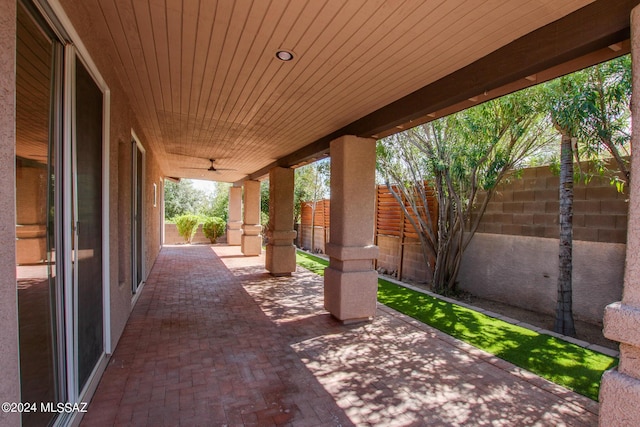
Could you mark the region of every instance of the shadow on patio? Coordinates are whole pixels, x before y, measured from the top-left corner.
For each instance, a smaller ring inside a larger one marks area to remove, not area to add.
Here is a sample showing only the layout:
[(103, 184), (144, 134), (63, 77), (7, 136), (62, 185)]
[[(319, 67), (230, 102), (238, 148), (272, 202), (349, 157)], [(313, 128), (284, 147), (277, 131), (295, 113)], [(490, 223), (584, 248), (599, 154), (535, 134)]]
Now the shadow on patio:
[(380, 425), (432, 425), (437, 426), (512, 425), (597, 425), (597, 403), (552, 384), (380, 305), (374, 322), (344, 327), (322, 309), (322, 278), (300, 269), (293, 277), (273, 278), (264, 271), (264, 257), (238, 257), (238, 246), (164, 246), (81, 425), (88, 426), (117, 425), (291, 425), (295, 426)]

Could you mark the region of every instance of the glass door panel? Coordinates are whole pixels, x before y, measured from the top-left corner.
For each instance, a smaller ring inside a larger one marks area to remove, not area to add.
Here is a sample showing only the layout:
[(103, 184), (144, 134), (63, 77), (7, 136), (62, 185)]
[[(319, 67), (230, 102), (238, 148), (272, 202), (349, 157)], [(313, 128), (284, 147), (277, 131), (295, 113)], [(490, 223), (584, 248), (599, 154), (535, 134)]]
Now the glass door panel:
[(133, 262), (133, 281), (133, 293), (136, 293), (143, 280), (143, 255), (142, 251), (143, 245), (142, 227), (143, 221), (142, 211), (143, 191), (143, 153), (134, 139), (133, 144), (133, 171), (132, 182), (133, 204), (133, 219), (132, 223), (133, 227), (132, 233), (133, 243), (132, 241), (133, 254), (132, 258)]
[(102, 180), (103, 94), (81, 61), (76, 57), (75, 116), (75, 140), (76, 204), (76, 285), (77, 329), (78, 391), (83, 389), (104, 351), (103, 322), (102, 200)]
[[(57, 158), (59, 138), (56, 121), (51, 119), (60, 113), (61, 45), (38, 24), (23, 4), (19, 2), (17, 15), (16, 80), (16, 242), (21, 394), (21, 402), (36, 402), (39, 409), (39, 402), (56, 402), (64, 399), (63, 372), (59, 367), (64, 365), (59, 354), (64, 348), (60, 332), (62, 328), (60, 311), (62, 293), (60, 276), (57, 272), (57, 248), (59, 210), (57, 183), (59, 158)], [(56, 414), (39, 411), (21, 414), (23, 426), (49, 425)]]

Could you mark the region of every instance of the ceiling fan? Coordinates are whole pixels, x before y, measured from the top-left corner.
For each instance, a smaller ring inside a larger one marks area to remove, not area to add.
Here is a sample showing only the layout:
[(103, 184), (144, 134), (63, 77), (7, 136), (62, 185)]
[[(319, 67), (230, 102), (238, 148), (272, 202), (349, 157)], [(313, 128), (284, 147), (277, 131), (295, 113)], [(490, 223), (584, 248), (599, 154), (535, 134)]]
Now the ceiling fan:
[(234, 171), (237, 169), (217, 168), (214, 165), (215, 159), (212, 158), (208, 159), (211, 165), (207, 168), (201, 167), (195, 167), (183, 168), (186, 169), (191, 169), (206, 170), (211, 172), (228, 171)]

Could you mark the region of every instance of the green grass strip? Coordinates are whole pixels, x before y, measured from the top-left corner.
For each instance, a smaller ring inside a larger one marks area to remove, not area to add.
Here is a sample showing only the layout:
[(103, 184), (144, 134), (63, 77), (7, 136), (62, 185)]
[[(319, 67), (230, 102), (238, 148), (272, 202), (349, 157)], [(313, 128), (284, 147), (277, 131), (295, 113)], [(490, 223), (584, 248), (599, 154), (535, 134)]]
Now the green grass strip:
[(298, 265), (312, 272), (321, 276), (324, 276), (324, 270), (326, 266), (327, 268), (330, 263), (326, 260), (301, 251), (296, 251), (296, 261)]
[[(390, 307), (439, 330), (551, 381), (597, 401), (601, 377), (605, 370), (612, 368), (618, 363), (617, 359), (576, 345), (548, 335), (535, 332), (483, 314), (395, 284), (383, 279), (378, 279), (378, 301)], [(323, 275), (324, 269), (328, 265), (328, 261), (303, 252), (297, 252), (297, 261), (299, 265), (317, 274)]]

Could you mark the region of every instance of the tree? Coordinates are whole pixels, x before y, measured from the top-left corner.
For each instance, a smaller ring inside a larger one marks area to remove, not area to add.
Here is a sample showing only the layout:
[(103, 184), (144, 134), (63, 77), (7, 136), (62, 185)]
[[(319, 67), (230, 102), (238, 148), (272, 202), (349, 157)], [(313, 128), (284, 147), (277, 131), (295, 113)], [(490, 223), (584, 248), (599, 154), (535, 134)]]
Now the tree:
[(576, 143), (582, 119), (582, 87), (586, 75), (578, 73), (549, 82), (544, 86), (550, 119), (554, 127), (559, 133), (561, 137), (561, 149), (559, 199), (559, 269), (557, 285), (556, 314), (554, 325), (554, 331), (569, 336), (575, 336), (575, 325), (572, 312), (572, 281), (573, 181), (574, 176), (573, 165), (574, 157), (578, 158)]
[(270, 202), (269, 179), (264, 181), (260, 182), (260, 217), (263, 233), (266, 233), (267, 229), (269, 225), (269, 206)]
[(215, 182), (215, 190), (212, 195), (207, 195), (205, 205), (198, 213), (204, 216), (221, 218), (226, 222), (228, 218), (229, 190), (232, 184), (221, 182)]
[(300, 219), (300, 202), (315, 201), (328, 197), (330, 186), (330, 160), (327, 158), (300, 167), (295, 170), (294, 201), (294, 214), (297, 223)]
[(313, 250), (313, 242), (315, 242), (315, 214), (318, 201), (328, 196), (330, 185), (330, 164), (329, 159), (323, 159), (313, 163), (303, 166), (295, 170), (294, 199), (294, 215), (297, 223), (299, 221), (301, 212), (300, 207), (302, 202), (311, 202), (312, 210), (311, 237), (312, 252)]
[[(598, 170), (600, 174), (608, 174), (620, 192), (631, 179), (628, 161), (621, 154), (631, 138), (627, 131), (629, 123), (629, 103), (631, 92), (631, 81), (630, 58), (626, 56), (563, 77), (547, 83), (543, 86), (550, 119), (561, 138), (561, 158), (559, 203), (560, 207), (559, 218), (560, 233), (559, 238), (559, 269), (557, 290), (556, 317), (553, 331), (570, 336), (575, 336), (575, 325), (572, 313), (572, 288), (573, 204), (574, 158), (579, 166), (585, 158), (599, 165)], [(606, 150), (614, 159), (619, 171), (611, 171), (606, 168), (601, 153)], [(580, 168), (580, 174), (583, 178), (588, 179), (586, 172)], [(622, 172), (622, 179), (617, 175)]]
[(193, 183), (189, 180), (181, 180), (177, 183), (167, 180), (165, 183), (165, 219), (171, 219), (184, 214), (196, 214), (201, 210), (207, 198), (205, 193), (193, 187)]
[[(575, 78), (581, 80), (581, 94), (578, 100), (582, 109), (578, 133), (581, 151), (585, 153), (590, 160), (598, 162), (600, 173), (608, 175), (621, 192), (623, 185), (629, 185), (631, 180), (628, 147), (631, 137), (629, 130), (630, 119), (631, 79), (631, 55), (626, 55), (592, 67), (575, 74)], [(607, 152), (615, 160), (616, 169), (610, 170), (602, 160), (602, 151)]]
[[(425, 262), (433, 270), (432, 287), (438, 293), (454, 292), (462, 255), (469, 244), (476, 230), (496, 187), (512, 169), (517, 168), (526, 158), (552, 140), (540, 111), (539, 92), (535, 87), (527, 90), (503, 97), (392, 136), (380, 141), (378, 147), (378, 169), (419, 236)], [(429, 189), (422, 184), (426, 178), (438, 202), (438, 214), (433, 216), (428, 213)]]

